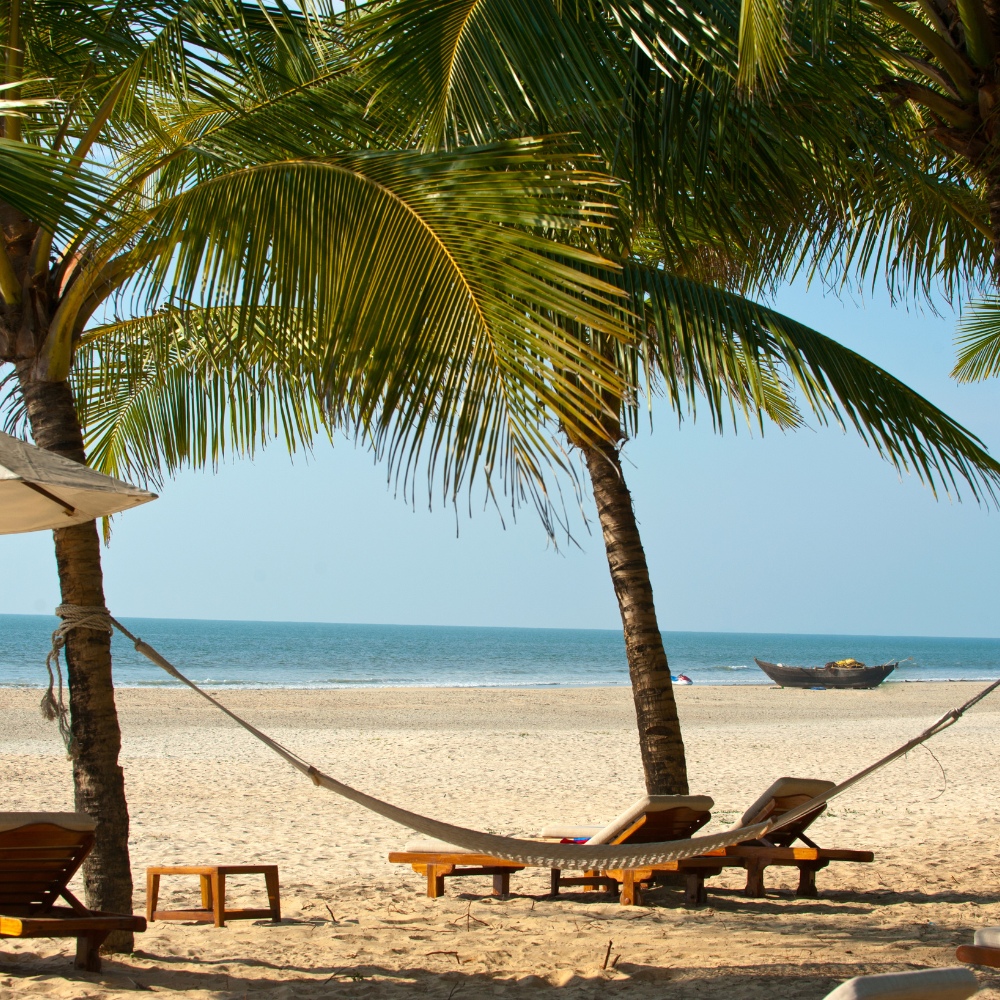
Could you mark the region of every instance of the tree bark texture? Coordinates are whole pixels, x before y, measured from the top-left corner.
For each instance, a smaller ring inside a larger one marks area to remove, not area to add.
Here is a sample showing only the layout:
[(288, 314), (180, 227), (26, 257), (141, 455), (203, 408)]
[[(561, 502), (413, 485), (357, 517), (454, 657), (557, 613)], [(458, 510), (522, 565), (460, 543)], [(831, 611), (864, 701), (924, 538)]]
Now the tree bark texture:
[(610, 443), (582, 446), (592, 484), (612, 579), (623, 624), (626, 650), (637, 718), (640, 746), (648, 794), (688, 794), (685, 753), (667, 658), (657, 621), (647, 563), (636, 521), (631, 496), (623, 476), (617, 448)]
[(1000, 283), (1000, 177), (991, 177), (988, 186), (988, 198), (990, 217), (990, 225), (993, 241), (993, 261), (994, 281)]
[[(128, 847), (129, 823), (122, 768), (119, 763), (121, 740), (113, 687), (110, 634), (89, 629), (74, 629), (68, 633), (65, 652), (68, 674), (76, 809), (92, 816), (97, 822), (95, 847), (82, 868), (87, 905), (94, 910), (131, 914), (133, 888)], [(31, 360), (17, 363), (17, 372), (35, 444), (84, 464), (85, 460), (83, 439), (70, 388), (67, 382), (41, 382), (31, 378)], [(99, 535), (95, 521), (53, 531), (62, 603), (105, 607)], [(133, 947), (133, 933), (117, 931), (108, 936), (103, 951), (130, 952)]]

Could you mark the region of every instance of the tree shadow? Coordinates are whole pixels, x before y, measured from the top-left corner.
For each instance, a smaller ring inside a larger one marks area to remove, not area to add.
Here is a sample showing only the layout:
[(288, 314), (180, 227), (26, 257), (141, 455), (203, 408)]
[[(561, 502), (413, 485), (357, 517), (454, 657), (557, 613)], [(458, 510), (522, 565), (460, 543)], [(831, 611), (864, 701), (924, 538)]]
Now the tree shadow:
[[(660, 1000), (668, 988), (671, 1000), (729, 1000), (816, 1000), (852, 976), (927, 967), (929, 963), (909, 962), (903, 956), (821, 960), (704, 968), (672, 963), (666, 951), (663, 965), (624, 961), (601, 972), (534, 975), (504, 971), (464, 971), (456, 954), (456, 968), (439, 971), (414, 963), (394, 969), (376, 962), (354, 961), (339, 966), (278, 964), (250, 957), (203, 959), (143, 951), (132, 956), (119, 956), (107, 961), (102, 974), (73, 970), (69, 954), (41, 957), (25, 955), (16, 964), (0, 963), (0, 972), (43, 980), (53, 978), (117, 990), (152, 991), (200, 991), (235, 1000), (287, 987), (290, 997), (372, 996), (382, 1000), (406, 1000), (420, 993), (452, 1000), (493, 997), (508, 990), (527, 996), (559, 989), (562, 997), (573, 986), (597, 991), (596, 995), (617, 995), (620, 990), (635, 1000)], [(999, 970), (975, 968), (982, 987), (1000, 987)], [(882, 935), (866, 929), (867, 940), (879, 941)], [(836, 941), (836, 945), (849, 944), (850, 938)], [(225, 972), (213, 967), (230, 966)]]
[[(867, 914), (880, 907), (904, 904), (969, 904), (986, 905), (1000, 902), (1000, 892), (943, 891), (939, 892), (895, 891), (887, 888), (861, 891), (821, 889), (817, 897), (800, 897), (789, 889), (768, 889), (764, 897), (748, 897), (739, 889), (709, 886), (706, 907), (688, 908), (682, 892), (676, 886), (656, 885), (643, 892), (643, 905), (665, 909), (689, 909), (693, 912), (707, 907), (767, 913), (786, 913), (792, 903), (797, 913), (846, 913)], [(618, 895), (607, 892), (573, 892), (562, 890), (558, 896), (511, 893), (508, 899), (531, 899), (543, 904), (556, 900), (585, 905), (605, 905), (618, 903)], [(489, 892), (478, 893), (465, 891), (453, 897), (469, 901), (480, 901), (493, 898)]]
[[(818, 1000), (843, 981), (860, 974), (875, 974), (919, 966), (899, 961), (846, 963), (811, 962), (702, 968), (625, 962), (600, 974), (551, 976), (515, 975), (507, 973), (463, 972), (461, 968), (440, 972), (417, 966), (395, 969), (375, 963), (358, 963), (334, 969), (319, 966), (301, 971), (312, 973), (307, 977), (225, 975), (210, 971), (131, 967), (127, 959), (110, 964), (104, 974), (66, 972), (64, 979), (140, 991), (195, 990), (240, 998), (265, 991), (290, 988), (292, 997), (371, 995), (383, 1000), (410, 1000), (415, 994), (436, 995), (457, 1000), (495, 996), (508, 990), (527, 996), (558, 990), (561, 996), (574, 987), (587, 987), (601, 996), (622, 993), (636, 1000), (660, 1000), (668, 987), (671, 1000), (727, 1000), (732, 997), (748, 1000)], [(982, 987), (1000, 985), (1000, 976), (977, 968)], [(147, 960), (160, 961), (171, 957), (147, 955)], [(236, 958), (232, 964), (249, 964)]]

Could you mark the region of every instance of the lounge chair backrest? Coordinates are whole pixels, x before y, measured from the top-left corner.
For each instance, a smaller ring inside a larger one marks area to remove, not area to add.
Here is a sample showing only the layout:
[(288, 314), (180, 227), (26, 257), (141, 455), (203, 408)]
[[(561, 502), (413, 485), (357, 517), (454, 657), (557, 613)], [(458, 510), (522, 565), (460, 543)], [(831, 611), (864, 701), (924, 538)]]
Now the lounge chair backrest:
[(588, 844), (652, 843), (688, 838), (710, 820), (714, 800), (707, 796), (660, 795), (652, 796), (646, 795), (638, 800), (587, 841)]
[(843, 983), (827, 995), (823, 1000), (965, 1000), (978, 992), (979, 984), (973, 971), (965, 967), (948, 967), (857, 977)]
[[(774, 782), (753, 804), (743, 815), (740, 825), (746, 826), (761, 822), (774, 816), (779, 816), (800, 805), (817, 795), (834, 787), (835, 783), (827, 780), (784, 777)], [(826, 808), (824, 804), (789, 826), (769, 833), (766, 839), (778, 846), (787, 846), (796, 840)]]
[(10, 916), (43, 914), (53, 906), (93, 846), (95, 823), (88, 815), (80, 813), (0, 813), (0, 912)]

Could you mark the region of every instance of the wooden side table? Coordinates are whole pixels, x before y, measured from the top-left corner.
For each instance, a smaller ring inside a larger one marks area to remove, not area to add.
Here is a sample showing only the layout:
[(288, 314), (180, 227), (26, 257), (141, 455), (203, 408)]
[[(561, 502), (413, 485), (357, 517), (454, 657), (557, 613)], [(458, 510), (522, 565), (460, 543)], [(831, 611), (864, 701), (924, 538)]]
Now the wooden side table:
[[(237, 919), (270, 918), (276, 922), (281, 920), (280, 910), (278, 865), (210, 865), (206, 866), (157, 866), (147, 868), (147, 921), (164, 920), (183, 920), (201, 922), (212, 922), (218, 927), (225, 926), (226, 919)], [(201, 884), (202, 908), (185, 910), (156, 910), (161, 875), (199, 875)], [(265, 882), (269, 905), (268, 909), (225, 909), (226, 876), (236, 874), (263, 874)]]

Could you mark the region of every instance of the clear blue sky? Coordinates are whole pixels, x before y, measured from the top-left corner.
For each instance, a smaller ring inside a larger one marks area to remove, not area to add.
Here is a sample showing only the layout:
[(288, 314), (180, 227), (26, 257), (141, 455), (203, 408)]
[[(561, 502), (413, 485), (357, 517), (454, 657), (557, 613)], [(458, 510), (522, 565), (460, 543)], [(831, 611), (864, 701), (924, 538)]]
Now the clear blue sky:
[[(582, 550), (553, 551), (530, 508), (505, 529), (494, 511), (413, 510), (387, 490), (385, 471), (346, 442), (292, 462), (277, 446), (254, 461), (226, 465), (217, 474), (188, 472), (166, 486), (159, 501), (119, 517), (105, 560), (109, 606), (119, 616), (183, 617), (383, 623), (615, 628), (620, 626), (599, 533), (577, 526)], [(832, 428), (716, 437), (706, 421), (680, 427), (661, 403), (653, 428), (627, 446), (628, 473), (651, 570), (661, 626), (665, 630), (756, 631), (999, 636), (1000, 515), (968, 502), (938, 501), (912, 477), (902, 479), (854, 436)], [(957, 386), (949, 380), (954, 318), (891, 308), (882, 296), (863, 305), (795, 287), (780, 295), (778, 307), (876, 360), (981, 436), (995, 454), (1000, 453), (1000, 385)], [(59, 601), (50, 536), (0, 536), (5, 578), (0, 613), (48, 613)]]

